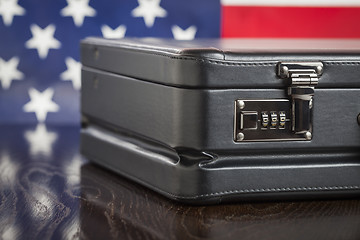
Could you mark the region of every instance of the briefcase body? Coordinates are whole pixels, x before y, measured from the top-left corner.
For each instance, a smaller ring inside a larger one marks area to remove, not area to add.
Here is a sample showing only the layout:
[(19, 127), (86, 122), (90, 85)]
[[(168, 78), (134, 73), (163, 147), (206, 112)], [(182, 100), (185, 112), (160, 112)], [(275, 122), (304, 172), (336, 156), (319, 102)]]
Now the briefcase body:
[(160, 39), (128, 39), (114, 40), (89, 37), (81, 42), (82, 74), (82, 88), (81, 101), (83, 120), (81, 152), (92, 161), (114, 171), (175, 200), (192, 203), (216, 203), (224, 201), (354, 197), (360, 192), (360, 40), (294, 40), (214, 39), (187, 41), (180, 41)]

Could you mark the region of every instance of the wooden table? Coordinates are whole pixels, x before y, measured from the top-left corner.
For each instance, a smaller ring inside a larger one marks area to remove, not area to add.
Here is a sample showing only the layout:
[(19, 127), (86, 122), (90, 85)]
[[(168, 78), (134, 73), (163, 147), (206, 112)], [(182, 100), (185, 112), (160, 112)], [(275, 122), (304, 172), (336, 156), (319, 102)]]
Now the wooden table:
[(88, 162), (79, 154), (79, 127), (63, 126), (0, 126), (0, 235), (4, 239), (163, 239), (310, 239), (360, 239), (360, 199), (319, 201), (244, 203), (209, 206), (192, 206), (177, 204), (141, 186)]

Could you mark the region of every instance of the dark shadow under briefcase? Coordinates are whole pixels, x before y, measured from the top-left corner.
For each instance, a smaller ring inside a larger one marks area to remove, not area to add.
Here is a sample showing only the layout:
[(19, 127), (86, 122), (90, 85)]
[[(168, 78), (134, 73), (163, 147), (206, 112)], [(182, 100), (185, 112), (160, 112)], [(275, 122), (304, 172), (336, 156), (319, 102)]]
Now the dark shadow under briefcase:
[(113, 40), (97, 38), (88, 38), (81, 42), (82, 72), (82, 88), (81, 105), (85, 123), (82, 132), (81, 152), (90, 160), (152, 189), (172, 199), (192, 203), (214, 203), (226, 201), (350, 197), (360, 194), (360, 40), (267, 40), (239, 39), (182, 41), (154, 39), (129, 39)]

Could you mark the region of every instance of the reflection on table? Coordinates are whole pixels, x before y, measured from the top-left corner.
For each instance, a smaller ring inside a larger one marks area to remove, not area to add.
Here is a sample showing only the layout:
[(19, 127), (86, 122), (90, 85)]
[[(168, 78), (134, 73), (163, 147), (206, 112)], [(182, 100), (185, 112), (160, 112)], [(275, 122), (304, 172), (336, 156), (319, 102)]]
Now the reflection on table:
[(93, 164), (85, 164), (81, 169), (81, 204), (82, 208), (80, 213), (82, 230), (86, 236), (113, 238), (148, 239), (296, 239), (360, 239), (360, 202), (356, 200), (334, 201), (251, 203), (233, 204), (209, 206), (188, 206), (175, 203), (141, 186), (116, 175)]

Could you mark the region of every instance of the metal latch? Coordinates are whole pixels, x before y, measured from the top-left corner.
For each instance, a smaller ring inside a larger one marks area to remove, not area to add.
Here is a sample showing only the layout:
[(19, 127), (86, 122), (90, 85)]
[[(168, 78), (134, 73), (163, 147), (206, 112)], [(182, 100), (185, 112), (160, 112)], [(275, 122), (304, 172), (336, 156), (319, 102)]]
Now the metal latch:
[(235, 100), (234, 117), (234, 139), (235, 143), (254, 141), (308, 141), (312, 140), (313, 134), (313, 125), (314, 87), (318, 84), (319, 79), (323, 72), (323, 64), (320, 62), (280, 62), (277, 66), (277, 75), (281, 78), (289, 80), (286, 98), (239, 98)]
[(282, 78), (286, 78), (290, 80), (290, 85), (288, 88), (288, 94), (291, 100), (291, 111), (292, 131), (296, 134), (305, 134), (306, 139), (311, 139), (312, 135), (312, 114), (314, 91), (314, 87), (318, 84), (319, 78), (323, 72), (323, 64), (320, 62), (282, 62), (278, 64), (277, 75)]

